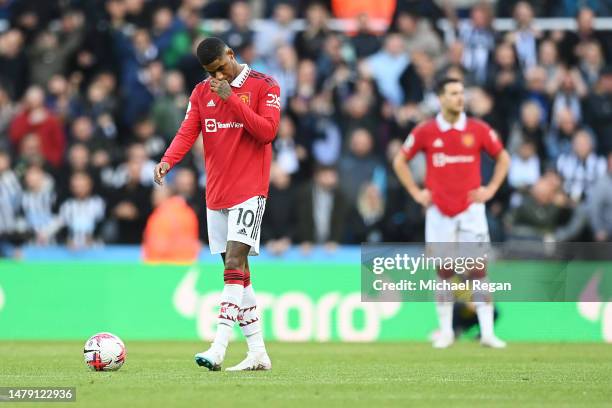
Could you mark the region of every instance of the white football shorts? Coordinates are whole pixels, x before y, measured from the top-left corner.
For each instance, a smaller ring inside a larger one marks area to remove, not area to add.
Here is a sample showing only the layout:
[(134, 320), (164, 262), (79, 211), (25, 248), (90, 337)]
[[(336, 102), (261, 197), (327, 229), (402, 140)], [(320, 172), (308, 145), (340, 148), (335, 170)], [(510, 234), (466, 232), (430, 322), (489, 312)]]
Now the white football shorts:
[(452, 217), (446, 216), (433, 204), (426, 210), (425, 241), (429, 243), (442, 242), (479, 242), (481, 243), (490, 241), (488, 226), (485, 209), (485, 204), (481, 203), (472, 203), (466, 210)]
[(248, 255), (254, 256), (259, 254), (261, 226), (263, 216), (265, 208), (266, 198), (262, 196), (255, 196), (239, 204), (227, 209), (213, 210), (207, 208), (207, 219), (209, 243), (211, 254), (226, 253), (227, 241), (236, 241), (249, 245), (251, 248)]

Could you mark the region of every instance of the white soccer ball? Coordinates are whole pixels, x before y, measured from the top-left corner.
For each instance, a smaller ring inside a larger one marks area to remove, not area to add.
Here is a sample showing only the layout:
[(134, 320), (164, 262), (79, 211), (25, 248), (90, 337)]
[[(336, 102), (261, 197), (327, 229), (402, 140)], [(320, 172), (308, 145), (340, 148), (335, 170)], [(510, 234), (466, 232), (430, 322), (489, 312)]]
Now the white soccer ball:
[(126, 349), (122, 340), (118, 337), (110, 333), (105, 332), (94, 335), (87, 340), (84, 347), (84, 358), (85, 362), (89, 368), (95, 371), (116, 371), (124, 364), (126, 356)]

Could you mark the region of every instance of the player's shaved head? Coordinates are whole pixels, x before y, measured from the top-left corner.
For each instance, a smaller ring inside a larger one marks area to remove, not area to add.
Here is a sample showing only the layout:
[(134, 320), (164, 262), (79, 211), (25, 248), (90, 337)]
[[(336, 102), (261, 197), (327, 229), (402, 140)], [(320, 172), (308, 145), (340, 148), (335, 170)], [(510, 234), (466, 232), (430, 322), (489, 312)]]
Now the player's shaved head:
[(196, 54), (199, 61), (202, 66), (210, 64), (222, 56), (227, 50), (227, 45), (220, 39), (216, 37), (209, 37), (200, 42), (197, 48)]

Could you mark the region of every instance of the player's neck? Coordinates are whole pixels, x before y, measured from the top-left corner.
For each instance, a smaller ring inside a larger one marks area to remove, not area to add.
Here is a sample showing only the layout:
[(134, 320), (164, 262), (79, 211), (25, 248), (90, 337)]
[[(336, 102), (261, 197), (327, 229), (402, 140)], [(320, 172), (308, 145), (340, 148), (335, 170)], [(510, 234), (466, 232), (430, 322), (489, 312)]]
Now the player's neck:
[(446, 111), (441, 111), (442, 116), (448, 123), (452, 125), (458, 121), (460, 117), (462, 112), (458, 112), (458, 113)]

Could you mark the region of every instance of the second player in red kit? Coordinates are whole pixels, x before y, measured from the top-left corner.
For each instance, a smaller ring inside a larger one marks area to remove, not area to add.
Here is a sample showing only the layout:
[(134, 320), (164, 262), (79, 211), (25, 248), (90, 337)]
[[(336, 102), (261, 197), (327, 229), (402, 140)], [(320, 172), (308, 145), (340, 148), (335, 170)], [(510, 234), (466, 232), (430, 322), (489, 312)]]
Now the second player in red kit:
[(221, 254), (224, 264), (224, 288), (222, 293), (215, 340), (207, 351), (196, 354), (195, 359), (198, 365), (214, 370), (221, 368), (234, 324), (238, 322), (247, 342), (249, 351), (245, 360), (227, 370), (269, 370), (272, 366), (265, 347), (248, 265), (248, 255), (258, 255), (261, 224), (268, 192), (272, 150), (271, 143), (275, 137), (280, 119), (280, 90), (275, 80), (236, 61), (233, 51), (219, 39), (211, 37), (199, 43), (197, 56), (201, 65), (209, 73), (210, 78), (198, 84), (192, 92), (184, 120), (174, 139), (155, 170), (155, 181), (159, 183), (171, 168), (181, 161), (201, 134), (203, 139), (206, 174), (206, 202), (209, 243), (211, 252)]

